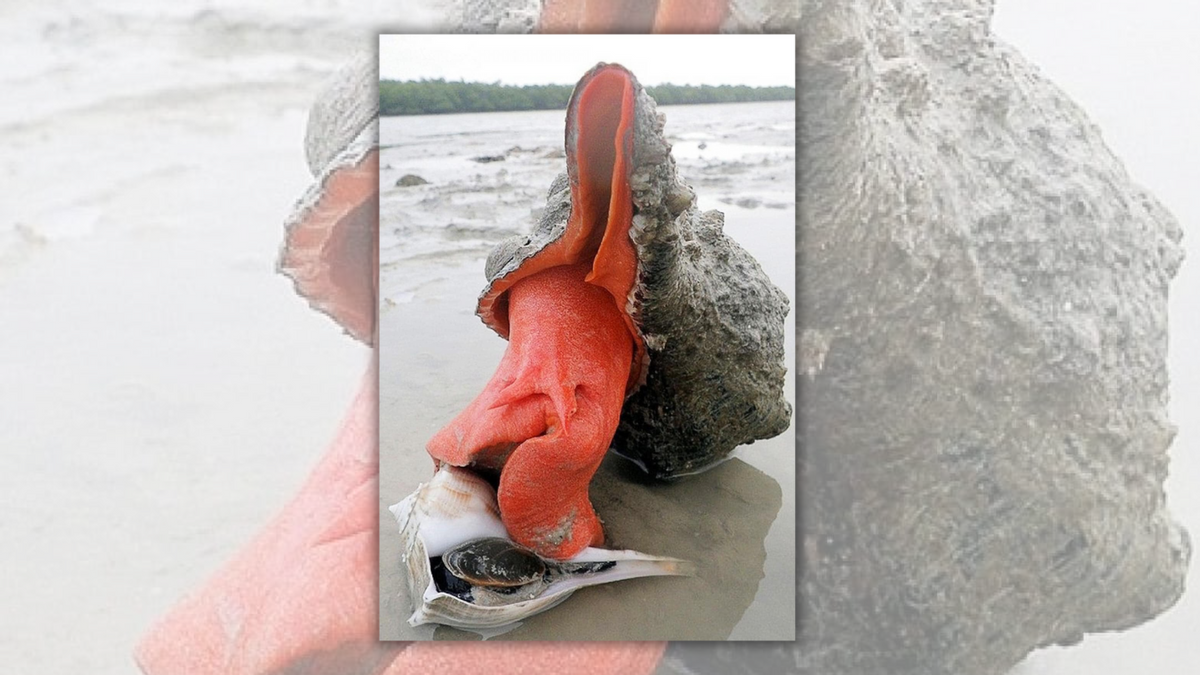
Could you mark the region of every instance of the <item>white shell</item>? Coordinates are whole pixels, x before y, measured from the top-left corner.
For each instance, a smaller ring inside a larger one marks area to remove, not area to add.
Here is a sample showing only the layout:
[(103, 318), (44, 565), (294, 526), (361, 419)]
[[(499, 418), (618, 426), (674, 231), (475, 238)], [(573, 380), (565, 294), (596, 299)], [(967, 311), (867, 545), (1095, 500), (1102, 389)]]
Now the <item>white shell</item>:
[(413, 626), (429, 623), (438, 623), (471, 630), (505, 626), (551, 608), (565, 600), (578, 588), (632, 578), (651, 576), (687, 576), (695, 573), (692, 563), (674, 558), (658, 557), (634, 551), (588, 548), (567, 562), (616, 562), (610, 569), (584, 575), (554, 573), (548, 584), (534, 586), (524, 599), (498, 605), (485, 606), (467, 601), (439, 590), (433, 580), (430, 560), (456, 545), (478, 537), (507, 537), (499, 512), (494, 490), (487, 482), (465, 469), (444, 465), (428, 483), (421, 484), (416, 491), (390, 509), (397, 519), (404, 548), (403, 558), (410, 595), (415, 605), (409, 624)]

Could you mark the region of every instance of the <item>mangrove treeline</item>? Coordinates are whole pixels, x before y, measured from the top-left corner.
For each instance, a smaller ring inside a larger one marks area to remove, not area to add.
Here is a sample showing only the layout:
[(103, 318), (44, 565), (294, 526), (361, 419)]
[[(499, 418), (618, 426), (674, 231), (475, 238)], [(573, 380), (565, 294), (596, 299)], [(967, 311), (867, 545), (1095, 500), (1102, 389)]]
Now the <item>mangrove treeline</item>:
[[(380, 81), (380, 114), (384, 116), (431, 114), (565, 109), (573, 88), (569, 85), (535, 85), (519, 86), (456, 81), (435, 80), (405, 81)], [(651, 96), (661, 105), (794, 100), (795, 90), (792, 86), (754, 87), (741, 85), (699, 86), (666, 84), (647, 88)]]

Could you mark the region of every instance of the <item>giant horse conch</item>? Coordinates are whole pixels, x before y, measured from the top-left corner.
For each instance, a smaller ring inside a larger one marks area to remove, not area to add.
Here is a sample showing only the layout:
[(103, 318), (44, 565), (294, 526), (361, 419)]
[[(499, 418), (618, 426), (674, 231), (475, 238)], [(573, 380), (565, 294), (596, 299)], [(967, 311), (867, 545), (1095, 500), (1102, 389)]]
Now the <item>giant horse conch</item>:
[(498, 368), (482, 393), (428, 443), (427, 450), (437, 463), (470, 468), (497, 477), (500, 513), (512, 539), (544, 556), (562, 560), (604, 543), (604, 530), (588, 498), (588, 484), (610, 446), (658, 479), (701, 471), (727, 456), (736, 446), (779, 434), (789, 426), (791, 407), (784, 397), (784, 331), (789, 302), (749, 254), (722, 233), (723, 214), (696, 210), (693, 190), (679, 180), (654, 102), (627, 68), (602, 63), (583, 75), (568, 104), (565, 135), (567, 172), (552, 184), (544, 214), (532, 232), (499, 243), (484, 266), (487, 280), (476, 311), (486, 325), (510, 342)]
[[(618, 64), (599, 64), (580, 79), (568, 105), (565, 134), (566, 171), (551, 184), (542, 218), (530, 233), (504, 240), (490, 253), (484, 268), (487, 281), (476, 310), (485, 324), (510, 343), (495, 373), (480, 395), (427, 443), (436, 466), (464, 467), (494, 483), (499, 514), (511, 542), (549, 562), (567, 561), (605, 544), (603, 525), (589, 502), (588, 485), (609, 449), (628, 458), (656, 479), (669, 479), (704, 470), (723, 460), (736, 446), (781, 434), (790, 424), (791, 407), (783, 396), (786, 295), (771, 283), (755, 260), (723, 232), (723, 213), (697, 209), (693, 190), (679, 179), (655, 104), (631, 72)], [(374, 302), (378, 281), (364, 270), (375, 269), (378, 153), (370, 121), (377, 113), (374, 99), (361, 94), (374, 84), (371, 68), (349, 68), (312, 113), (343, 132), (309, 139), (309, 158), (319, 178), (290, 221), (279, 268), (293, 279), (299, 292), (358, 339), (374, 344), (374, 313), (362, 309)], [(412, 589), (425, 583), (421, 565), (410, 566)], [(418, 537), (408, 536), (405, 555), (415, 554)], [(420, 531), (419, 518), (408, 526), (411, 533)]]

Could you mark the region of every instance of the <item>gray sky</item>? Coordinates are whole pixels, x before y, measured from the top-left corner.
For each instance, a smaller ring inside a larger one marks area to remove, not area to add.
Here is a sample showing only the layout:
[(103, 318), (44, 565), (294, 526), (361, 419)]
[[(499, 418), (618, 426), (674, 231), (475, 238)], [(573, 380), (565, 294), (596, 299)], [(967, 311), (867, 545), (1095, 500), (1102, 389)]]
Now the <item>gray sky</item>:
[(650, 86), (667, 82), (675, 84), (742, 84), (756, 86), (795, 85), (794, 35), (385, 35), (380, 37), (380, 77), (399, 80), (434, 78), (514, 84), (573, 84), (591, 67), (601, 61), (621, 63), (635, 73), (642, 84)]

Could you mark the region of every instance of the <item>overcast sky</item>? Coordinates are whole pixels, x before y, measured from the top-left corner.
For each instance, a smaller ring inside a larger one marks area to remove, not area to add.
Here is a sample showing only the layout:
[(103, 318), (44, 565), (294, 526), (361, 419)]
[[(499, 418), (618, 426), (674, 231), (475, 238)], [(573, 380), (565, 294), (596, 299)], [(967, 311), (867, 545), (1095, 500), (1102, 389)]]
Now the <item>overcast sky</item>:
[(756, 86), (795, 85), (794, 35), (386, 35), (380, 37), (380, 71), (382, 79), (405, 80), (432, 78), (514, 84), (575, 84), (586, 71), (600, 61), (620, 63), (634, 72), (643, 85), (672, 84), (742, 84)]

